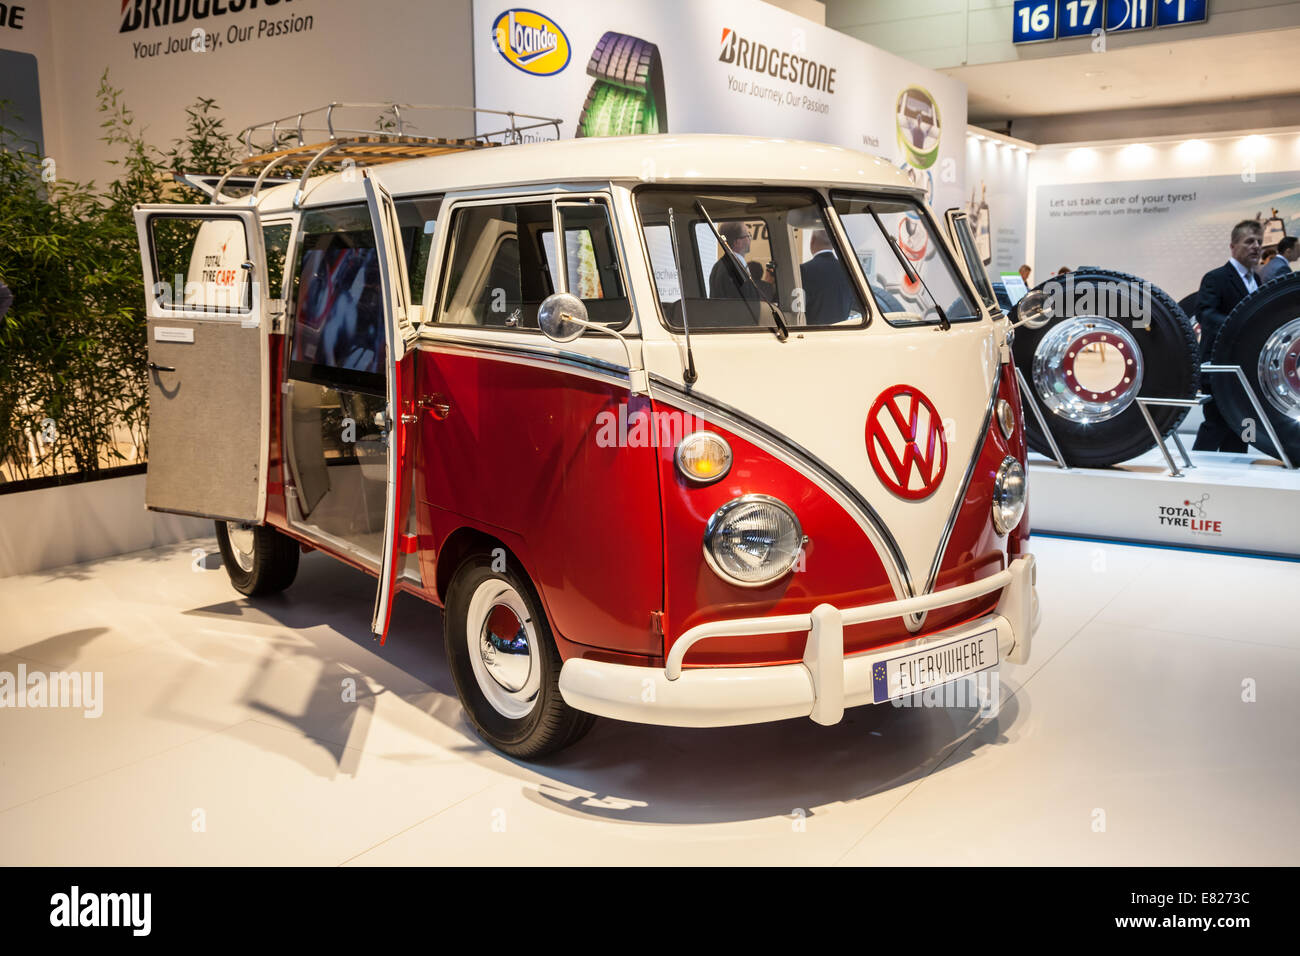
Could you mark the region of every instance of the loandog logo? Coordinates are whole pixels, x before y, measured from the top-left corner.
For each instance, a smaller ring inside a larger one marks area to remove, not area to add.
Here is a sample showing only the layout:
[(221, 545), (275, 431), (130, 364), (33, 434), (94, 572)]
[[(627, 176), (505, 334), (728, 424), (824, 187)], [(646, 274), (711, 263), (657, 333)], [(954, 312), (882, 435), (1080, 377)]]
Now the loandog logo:
[(1222, 520), (1213, 518), (1207, 513), (1206, 504), (1211, 496), (1206, 493), (1195, 499), (1184, 499), (1181, 504), (1168, 506), (1158, 506), (1158, 522), (1160, 526), (1183, 528), (1196, 535), (1219, 536), (1223, 535)]
[(871, 463), (881, 482), (897, 496), (910, 500), (922, 500), (932, 495), (941, 483), (946, 470), (947, 446), (943, 423), (935, 406), (920, 390), (911, 385), (894, 385), (880, 394), (869, 411), (866, 424), (866, 442)]
[(559, 73), (568, 65), (571, 52), (568, 38), (560, 26), (544, 14), (526, 9), (510, 9), (500, 14), (493, 23), (492, 32), (494, 46), (503, 58), (517, 69), (535, 76), (549, 76)]

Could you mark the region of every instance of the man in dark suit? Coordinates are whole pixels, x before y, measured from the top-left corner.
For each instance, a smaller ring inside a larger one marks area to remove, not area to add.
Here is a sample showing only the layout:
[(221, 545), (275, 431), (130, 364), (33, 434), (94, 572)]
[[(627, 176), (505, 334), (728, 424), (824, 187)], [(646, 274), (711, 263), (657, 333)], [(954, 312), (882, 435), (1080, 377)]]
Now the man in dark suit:
[(1264, 267), (1259, 270), (1259, 281), (1261, 285), (1266, 283), (1280, 276), (1288, 274), (1292, 271), (1292, 264), (1300, 258), (1300, 239), (1293, 236), (1282, 238), (1277, 245), (1276, 254)]
[(753, 284), (746, 279), (744, 273), (748, 271), (745, 257), (750, 248), (751, 240), (749, 230), (744, 222), (722, 222), (718, 227), (718, 231), (732, 252), (724, 251), (710, 271), (708, 290), (710, 299), (726, 298), (756, 300), (759, 294)]
[(836, 256), (826, 232), (822, 229), (815, 229), (810, 238), (811, 258), (800, 265), (801, 283), (804, 290), (806, 325), (829, 325), (844, 321), (854, 314), (861, 315), (861, 306), (843, 263)]
[[(1228, 315), (1241, 300), (1259, 287), (1254, 270), (1260, 259), (1262, 240), (1262, 226), (1257, 220), (1244, 220), (1233, 227), (1230, 243), (1230, 258), (1227, 263), (1206, 273), (1203, 277), (1197, 299), (1196, 318), (1200, 325), (1200, 359), (1202, 363), (1210, 361), (1213, 345)], [(1241, 436), (1245, 424), (1225, 422), (1212, 400), (1203, 406), (1205, 420), (1198, 431), (1193, 448), (1197, 450), (1244, 452), (1247, 446)]]

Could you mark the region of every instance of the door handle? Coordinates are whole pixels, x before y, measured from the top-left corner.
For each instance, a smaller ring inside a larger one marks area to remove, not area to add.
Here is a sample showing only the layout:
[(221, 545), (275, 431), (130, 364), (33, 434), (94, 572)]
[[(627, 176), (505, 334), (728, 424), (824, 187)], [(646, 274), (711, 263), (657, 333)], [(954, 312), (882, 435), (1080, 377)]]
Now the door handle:
[(152, 361), (148, 361), (148, 368), (154, 371), (160, 371), (172, 372), (177, 371), (175, 367), (160, 365)]
[(419, 406), (430, 410), (435, 418), (439, 420), (445, 420), (449, 415), (452, 409), (452, 405), (446, 397), (440, 394), (422, 396), (416, 401)]

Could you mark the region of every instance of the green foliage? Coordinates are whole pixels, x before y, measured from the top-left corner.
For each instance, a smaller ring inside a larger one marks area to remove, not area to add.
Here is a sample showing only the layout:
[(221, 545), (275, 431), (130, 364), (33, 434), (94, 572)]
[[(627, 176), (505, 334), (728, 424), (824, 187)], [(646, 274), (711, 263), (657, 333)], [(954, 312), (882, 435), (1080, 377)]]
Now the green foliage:
[(116, 177), (104, 187), (59, 179), (29, 144), (18, 143), (0, 108), (0, 278), (13, 290), (14, 304), (0, 324), (0, 480), (79, 471), (90, 472), (131, 459), (124, 446), (143, 459), (147, 426), (147, 343), (142, 276), (132, 206), (169, 200), (175, 192), (172, 170), (213, 170), (228, 165), (234, 153), (215, 102), (201, 98), (187, 112), (186, 133), (165, 152), (153, 146), (105, 72), (98, 93), (103, 141), (117, 148)]

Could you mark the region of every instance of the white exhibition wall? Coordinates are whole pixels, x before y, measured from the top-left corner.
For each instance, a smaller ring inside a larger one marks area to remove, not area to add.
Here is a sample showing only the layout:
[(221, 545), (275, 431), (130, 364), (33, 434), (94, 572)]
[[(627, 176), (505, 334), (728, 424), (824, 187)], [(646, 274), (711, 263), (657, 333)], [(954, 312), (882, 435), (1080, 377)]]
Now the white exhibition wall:
[[(474, 0), (474, 62), (476, 94), (481, 105), (509, 104), (512, 110), (561, 118), (560, 136), (573, 136), (596, 75), (587, 69), (594, 49), (607, 30), (654, 43), (663, 63), (668, 132), (714, 132), (815, 140), (855, 148), (909, 168), (917, 180), (932, 191), (932, 204), (939, 209), (965, 205), (966, 91), (961, 82), (758, 0), (628, 0), (615, 4), (594, 0), (552, 0), (540, 8), (542, 18), (527, 20), (561, 37), (570, 57), (540, 57), (521, 63), (520, 51), (502, 50), (495, 27), (509, 9), (497, 0)], [(933, 100), (938, 109), (937, 129), (918, 131), (919, 151), (900, 128), (898, 109), (901, 95), (911, 88)], [(812, 61), (827, 82), (804, 83), (806, 61)], [(481, 120), (481, 131), (493, 124)]]
[(986, 267), (995, 280), (1002, 272), (1016, 272), (1027, 260), (1028, 172), (1032, 150), (1028, 146), (972, 127), (967, 130), (966, 142), (967, 156), (966, 168), (967, 196), (963, 206), (967, 209), (973, 226), (979, 223), (979, 207), (987, 206), (991, 257)]
[[(215, 98), (230, 131), (336, 100), (473, 104), (472, 52), (466, 38), (470, 29), (470, 0), (439, 0), (434, 4), (403, 0), (227, 0), (60, 0), (56, 3), (27, 2), (21, 29), (0, 29), (0, 50), (36, 57), (46, 155), (55, 159), (58, 178), (103, 181), (114, 174), (104, 163), (121, 151), (103, 143), (96, 94), (104, 70), (155, 145), (166, 146), (184, 131), (185, 111), (199, 97)], [(451, 119), (436, 134), (468, 135), (474, 129), (468, 115)], [(11, 70), (9, 58), (0, 56), (0, 82), (27, 84)], [(206, 44), (193, 42), (195, 30), (208, 38)]]
[(1029, 248), (1036, 282), (1062, 266), (1092, 265), (1135, 273), (1179, 299), (1197, 290), (1203, 273), (1227, 261), (1230, 229), (1237, 221), (1258, 217), (1269, 221), (1275, 209), (1287, 234), (1300, 234), (1300, 131), (1292, 129), (1186, 138), (1039, 147), (1029, 159)]

